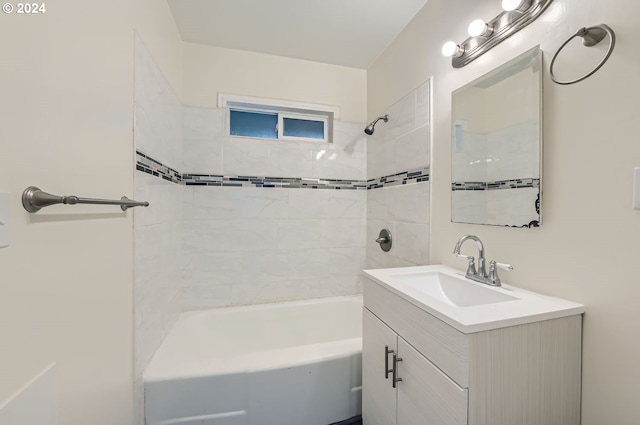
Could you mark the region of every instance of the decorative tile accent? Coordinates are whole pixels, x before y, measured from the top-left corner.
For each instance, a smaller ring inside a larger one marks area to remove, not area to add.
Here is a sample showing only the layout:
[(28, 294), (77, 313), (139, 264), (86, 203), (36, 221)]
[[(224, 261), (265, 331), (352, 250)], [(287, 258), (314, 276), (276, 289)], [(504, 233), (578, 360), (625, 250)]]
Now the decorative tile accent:
[(228, 176), (216, 175), (194, 174), (184, 174), (182, 177), (185, 185), (225, 186), (248, 187), (281, 188), (331, 189), (358, 190), (367, 190), (366, 182), (356, 180), (325, 179), (311, 178), (266, 177), (252, 176)]
[(540, 179), (527, 178), (525, 179), (515, 179), (487, 182), (454, 182), (451, 187), (453, 191), (477, 190), (477, 191), (506, 189), (523, 188), (540, 188)]
[(167, 166), (145, 154), (139, 151), (136, 151), (136, 170), (141, 171), (174, 183), (180, 184), (182, 181), (182, 177), (181, 173)]
[(416, 183), (429, 181), (430, 176), (428, 167), (397, 173), (389, 176), (385, 176), (373, 179), (367, 180), (367, 190), (399, 185), (403, 185), (409, 183)]
[(347, 190), (368, 190), (411, 183), (429, 182), (429, 168), (427, 167), (402, 172), (365, 181), (359, 180), (277, 177), (251, 176), (227, 176), (216, 174), (182, 174), (178, 171), (161, 163), (140, 151), (136, 151), (136, 169), (140, 171), (177, 184), (192, 186), (207, 186), (281, 188), (322, 189)]

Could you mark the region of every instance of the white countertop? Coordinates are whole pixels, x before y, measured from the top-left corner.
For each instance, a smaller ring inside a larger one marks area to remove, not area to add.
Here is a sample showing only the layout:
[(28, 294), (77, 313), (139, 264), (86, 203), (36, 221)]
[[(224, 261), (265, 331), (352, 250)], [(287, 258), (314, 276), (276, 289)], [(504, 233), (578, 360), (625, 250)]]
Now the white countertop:
[[(583, 313), (585, 309), (584, 305), (563, 299), (540, 294), (504, 284), (500, 287), (494, 287), (465, 278), (464, 272), (442, 265), (363, 270), (366, 277), (464, 333), (471, 333), (569, 316)], [(495, 291), (495, 296), (505, 295), (504, 300), (476, 305), (460, 306), (441, 301), (420, 288), (420, 273), (427, 275), (438, 273), (462, 280), (463, 290), (469, 283), (468, 294), (490, 291)]]

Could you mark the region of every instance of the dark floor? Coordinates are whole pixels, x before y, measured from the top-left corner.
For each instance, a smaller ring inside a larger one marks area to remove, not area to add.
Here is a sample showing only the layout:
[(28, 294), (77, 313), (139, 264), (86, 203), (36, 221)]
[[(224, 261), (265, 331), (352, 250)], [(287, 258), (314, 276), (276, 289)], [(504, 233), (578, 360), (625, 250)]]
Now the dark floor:
[(353, 417), (344, 421), (338, 422), (329, 425), (362, 425), (362, 418), (359, 414), (358, 416)]

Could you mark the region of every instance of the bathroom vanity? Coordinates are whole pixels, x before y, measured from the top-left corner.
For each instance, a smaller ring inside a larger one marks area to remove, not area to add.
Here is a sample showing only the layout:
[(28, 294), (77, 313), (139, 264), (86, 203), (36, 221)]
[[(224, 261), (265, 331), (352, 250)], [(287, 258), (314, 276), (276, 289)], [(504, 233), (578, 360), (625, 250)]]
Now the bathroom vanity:
[(571, 425), (580, 423), (581, 353), (581, 325), (584, 305), (507, 286), (495, 288), (465, 279), (463, 273), (449, 267), (438, 265), (364, 271), (363, 348), (363, 421), (365, 425), (464, 425)]

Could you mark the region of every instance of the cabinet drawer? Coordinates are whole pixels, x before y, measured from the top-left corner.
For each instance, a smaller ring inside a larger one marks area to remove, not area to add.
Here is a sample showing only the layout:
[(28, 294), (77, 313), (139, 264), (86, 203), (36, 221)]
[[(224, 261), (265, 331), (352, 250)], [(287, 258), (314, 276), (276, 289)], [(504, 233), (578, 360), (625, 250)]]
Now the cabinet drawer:
[(469, 337), (459, 331), (367, 278), (363, 279), (364, 305), (403, 338), (410, 341), (413, 346), (436, 366), (443, 371), (461, 387), (468, 388), (469, 384)]
[(398, 341), (398, 353), (402, 359), (398, 364), (398, 376), (403, 380), (398, 382), (397, 415), (397, 425), (467, 425), (468, 390), (460, 387), (399, 336)]

